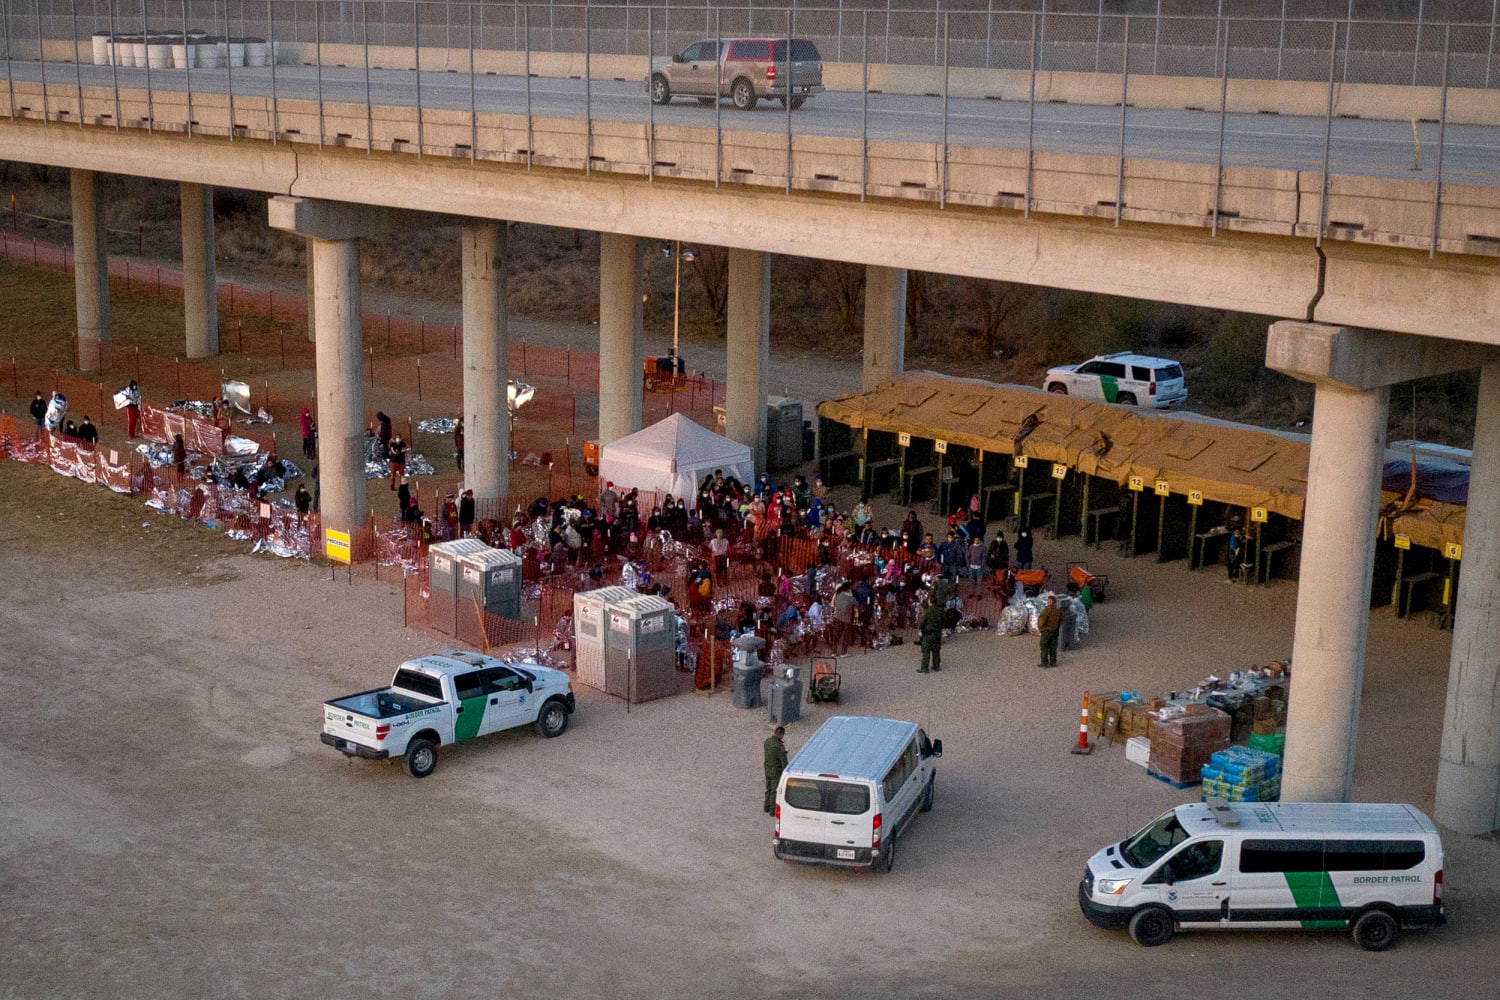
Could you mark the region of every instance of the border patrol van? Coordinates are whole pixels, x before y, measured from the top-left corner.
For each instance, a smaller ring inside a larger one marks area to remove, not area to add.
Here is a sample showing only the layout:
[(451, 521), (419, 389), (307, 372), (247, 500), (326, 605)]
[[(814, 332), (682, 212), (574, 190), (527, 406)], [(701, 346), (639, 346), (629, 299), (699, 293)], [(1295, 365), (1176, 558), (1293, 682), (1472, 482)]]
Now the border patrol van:
[(1176, 930), (1246, 928), (1351, 929), (1355, 942), (1367, 950), (1380, 951), (1394, 944), (1401, 928), (1431, 927), (1447, 923), (1442, 900), (1443, 845), (1431, 820), (1411, 805), (1397, 804), (1301, 803), (1230, 803), (1213, 799), (1176, 807), (1127, 839), (1101, 850), (1090, 859), (1078, 891), (1081, 912), (1099, 928), (1127, 928), (1136, 942), (1147, 947), (1166, 943)]
[(942, 756), (942, 740), (931, 740), (916, 723), (862, 716), (835, 716), (828, 719), (789, 762), (778, 787), (773, 842), (774, 855), (788, 862), (892, 870), (897, 839), (916, 814), (931, 810), (935, 793), (936, 759)]

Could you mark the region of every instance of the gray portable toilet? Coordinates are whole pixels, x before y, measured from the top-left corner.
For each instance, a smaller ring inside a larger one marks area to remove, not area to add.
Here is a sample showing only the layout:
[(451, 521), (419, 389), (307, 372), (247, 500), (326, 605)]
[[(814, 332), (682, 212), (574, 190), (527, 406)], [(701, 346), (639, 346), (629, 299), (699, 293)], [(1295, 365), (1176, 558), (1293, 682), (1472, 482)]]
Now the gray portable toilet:
[(452, 636), (456, 631), (459, 582), (462, 572), (458, 559), (489, 548), (479, 539), (467, 538), (430, 545), (428, 558), (429, 580), (428, 618), (430, 626)]
[(732, 703), (735, 708), (753, 709), (761, 705), (760, 691), (763, 666), (756, 652), (765, 645), (765, 640), (749, 632), (741, 634), (730, 642), (734, 646), (732, 680)]
[(794, 666), (788, 666), (780, 670), (770, 686), (768, 712), (770, 721), (779, 725), (786, 725), (800, 720), (800, 709), (802, 700), (803, 688), (800, 678), (800, 669)]
[(622, 586), (610, 586), (574, 594), (573, 625), (576, 669), (579, 682), (600, 690), (606, 690), (605, 667), (605, 647), (606, 609), (611, 604), (631, 600), (641, 595), (635, 589)]
[(803, 403), (799, 400), (781, 396), (767, 396), (767, 410), (766, 463), (769, 470), (782, 470), (799, 466), (803, 460)]
[(679, 687), (676, 668), (676, 609), (670, 602), (656, 595), (640, 595), (606, 606), (605, 691), (636, 703), (647, 701), (677, 693)]
[(520, 620), (521, 572), (521, 559), (513, 551), (485, 547), (479, 551), (467, 552), (456, 556), (459, 569), (457, 599), (461, 602), (471, 602), (476, 596), (481, 607), (490, 613), (514, 620)]

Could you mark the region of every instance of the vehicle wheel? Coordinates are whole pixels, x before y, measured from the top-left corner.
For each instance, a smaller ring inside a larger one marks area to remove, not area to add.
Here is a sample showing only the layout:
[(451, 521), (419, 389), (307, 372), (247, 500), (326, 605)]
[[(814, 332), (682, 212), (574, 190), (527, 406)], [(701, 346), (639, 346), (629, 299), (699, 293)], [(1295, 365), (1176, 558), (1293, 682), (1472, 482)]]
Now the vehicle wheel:
[(593, 477), (597, 477), (599, 472), (598, 466), (590, 463), (585, 463), (584, 467), (586, 474)]
[(1050, 393), (1067, 395), (1068, 391), (1066, 385), (1062, 383), (1055, 382), (1048, 385), (1047, 390)]
[(791, 110), (798, 110), (805, 104), (806, 98), (805, 96), (794, 96), (791, 100)]
[(929, 780), (926, 786), (920, 809), (923, 813), (930, 812), (933, 806), (935, 790), (935, 774)]
[(1166, 943), (1174, 934), (1174, 922), (1171, 913), (1161, 906), (1151, 905), (1142, 908), (1131, 917), (1129, 924), (1129, 934), (1142, 947), (1155, 947)]
[(1136, 406), (1138, 401), (1133, 393), (1121, 393), (1116, 397), (1116, 402), (1121, 405)]
[(891, 871), (894, 865), (895, 849), (895, 838), (893, 837), (884, 846), (882, 850), (882, 856), (879, 866), (882, 871), (887, 873)]
[(405, 757), (405, 765), (408, 772), (413, 778), (422, 778), (428, 776), (435, 770), (437, 763), (437, 746), (431, 740), (423, 739), (415, 739), (408, 746)]
[(559, 701), (553, 700), (544, 705), (536, 721), (536, 728), (538, 733), (545, 738), (554, 738), (561, 735), (566, 729), (568, 725), (568, 713), (565, 706)]
[(742, 77), (734, 82), (731, 94), (735, 107), (744, 111), (754, 110), (758, 99), (751, 81)]
[(1388, 912), (1381, 910), (1369, 910), (1359, 916), (1353, 925), (1353, 938), (1361, 948), (1371, 951), (1384, 951), (1395, 943), (1399, 929), (1397, 922)]
[(651, 99), (653, 104), (660, 105), (665, 105), (669, 103), (672, 97), (669, 83), (662, 74), (653, 74), (651, 82)]

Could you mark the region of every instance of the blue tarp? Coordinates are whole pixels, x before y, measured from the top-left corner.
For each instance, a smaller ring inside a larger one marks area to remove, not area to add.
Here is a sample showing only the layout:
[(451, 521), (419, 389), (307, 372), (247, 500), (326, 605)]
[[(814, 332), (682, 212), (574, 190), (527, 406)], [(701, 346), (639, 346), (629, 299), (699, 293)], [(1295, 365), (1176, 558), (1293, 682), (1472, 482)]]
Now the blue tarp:
[[(1417, 490), (1420, 497), (1441, 502), (1464, 505), (1467, 501), (1470, 473), (1468, 468), (1453, 463), (1419, 458), (1417, 462)], [(1409, 459), (1386, 461), (1383, 467), (1382, 490), (1403, 494), (1411, 487), (1411, 464)]]

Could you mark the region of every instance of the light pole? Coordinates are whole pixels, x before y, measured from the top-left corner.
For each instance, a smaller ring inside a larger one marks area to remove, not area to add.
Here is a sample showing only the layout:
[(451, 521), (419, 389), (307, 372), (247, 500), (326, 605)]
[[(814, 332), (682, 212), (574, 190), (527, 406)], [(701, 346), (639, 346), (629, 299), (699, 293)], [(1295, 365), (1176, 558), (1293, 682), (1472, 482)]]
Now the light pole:
[(680, 240), (676, 240), (672, 247), (662, 247), (663, 256), (674, 257), (674, 302), (672, 355), (674, 359), (674, 377), (676, 367), (681, 364), (679, 349), (681, 264), (684, 259), (690, 262), (696, 259), (692, 249), (683, 251)]

